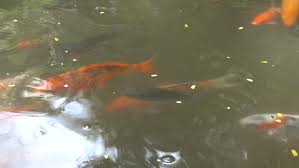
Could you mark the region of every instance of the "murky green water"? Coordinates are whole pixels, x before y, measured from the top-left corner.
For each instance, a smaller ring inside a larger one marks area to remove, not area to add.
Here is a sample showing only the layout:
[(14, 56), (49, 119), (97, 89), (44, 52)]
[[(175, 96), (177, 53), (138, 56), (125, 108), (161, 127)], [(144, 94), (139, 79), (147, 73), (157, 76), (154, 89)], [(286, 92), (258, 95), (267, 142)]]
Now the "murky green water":
[[(282, 112), (296, 114), (299, 108), (297, 88), (299, 83), (297, 62), (299, 62), (299, 41), (297, 28), (288, 29), (279, 24), (256, 27), (250, 25), (250, 19), (270, 5), (265, 1), (228, 0), (224, 1), (194, 0), (177, 0), (167, 1), (147, 0), (131, 1), (109, 0), (66, 0), (62, 1), (50, 0), (1, 0), (0, 5), (0, 45), (1, 53), (0, 72), (2, 80), (24, 73), (29, 73), (25, 81), (19, 82), (14, 80), (8, 90), (1, 97), (1, 106), (15, 107), (21, 104), (30, 104), (45, 114), (55, 117), (61, 115), (63, 119), (58, 120), (62, 125), (84, 137), (90, 144), (99, 144), (100, 136), (100, 147), (96, 145), (83, 152), (93, 155), (80, 164), (81, 167), (104, 167), (139, 168), (143, 167), (216, 168), (281, 168), (296, 167), (298, 160), (291, 155), (291, 149), (299, 150), (296, 138), (286, 142), (277, 141), (276, 138), (241, 127), (239, 119), (254, 114)], [(33, 77), (44, 79), (59, 73), (94, 63), (109, 61), (119, 61), (131, 63), (140, 62), (154, 55), (155, 77), (150, 74), (133, 74), (121, 76), (109, 81), (106, 88), (92, 88), (91, 91), (73, 94), (66, 92), (58, 92), (48, 98), (26, 98), (21, 95)], [(150, 106), (139, 106), (133, 109), (114, 112), (109, 112), (106, 107), (128, 89), (143, 89), (168, 84), (206, 80), (224, 76), (228, 74), (237, 74), (238, 81), (236, 86), (223, 89), (207, 89), (195, 88), (192, 99), (170, 99), (158, 96), (149, 102)], [(2, 131), (0, 140), (8, 143), (2, 146), (5, 155), (14, 156), (13, 150), (4, 150), (16, 148), (15, 153), (20, 148), (25, 151), (41, 151), (44, 146), (34, 144), (26, 148), (26, 143), (17, 144), (9, 139), (19, 136), (20, 132)], [(5, 167), (20, 167), (15, 161), (28, 168), (38, 167), (29, 163), (43, 160), (33, 155), (29, 155), (25, 165), (21, 157), (15, 160), (0, 162)], [(28, 47), (13, 48), (21, 41), (39, 39)], [(55, 153), (55, 146), (57, 139), (63, 142), (76, 140), (57, 135), (52, 150), (44, 150)], [(67, 149), (61, 159), (69, 153), (76, 153), (75, 149), (83, 143), (79, 142)], [(6, 129), (10, 123), (4, 117), (2, 127)], [(53, 159), (45, 158), (43, 164), (54, 163)], [(27, 125), (20, 121), (16, 121), (14, 127)], [(292, 134), (299, 134), (296, 126)], [(60, 162), (56, 166), (66, 167)], [(62, 145), (57, 151), (64, 150)]]

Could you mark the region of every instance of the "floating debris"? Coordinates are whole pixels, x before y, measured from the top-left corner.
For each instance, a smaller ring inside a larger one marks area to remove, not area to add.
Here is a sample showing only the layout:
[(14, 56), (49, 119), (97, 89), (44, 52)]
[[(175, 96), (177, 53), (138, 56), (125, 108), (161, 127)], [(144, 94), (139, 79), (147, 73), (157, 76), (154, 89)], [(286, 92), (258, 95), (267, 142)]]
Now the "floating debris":
[(248, 160), (248, 152), (246, 150), (242, 150), (243, 158), (246, 160)]
[(15, 84), (9, 84), (6, 86), (11, 87), (15, 87)]
[(14, 22), (18, 22), (18, 20), (16, 19), (13, 20)]
[(106, 154), (102, 156), (105, 158), (103, 159), (108, 159), (110, 157)]
[(242, 30), (245, 28), (242, 26), (241, 26), (237, 29)]
[(296, 150), (294, 149), (292, 149), (291, 152), (293, 156), (294, 157), (298, 157), (298, 154)]
[(64, 87), (67, 88), (68, 86), (68, 84), (64, 84)]
[(263, 61), (260, 61), (260, 63), (265, 64), (269, 63), (269, 62), (265, 60), (261, 60)]
[(65, 49), (65, 53), (68, 53), (70, 51), (66, 50)]
[(61, 62), (61, 66), (64, 66), (64, 64), (65, 63)]
[(78, 61), (78, 60), (74, 58), (73, 60), (74, 62)]
[(101, 15), (105, 13), (104, 11), (100, 11), (100, 13)]
[(176, 101), (177, 104), (181, 104), (183, 102), (181, 101)]
[(185, 29), (186, 28), (189, 28), (189, 25), (188, 24), (184, 24)]
[(191, 87), (190, 88), (194, 90), (196, 87), (196, 85), (191, 85)]
[(55, 37), (54, 39), (57, 43), (59, 40), (59, 38)]
[(232, 108), (229, 106), (227, 106), (226, 109), (229, 110)]
[(246, 79), (247, 81), (252, 83), (253, 81), (253, 79), (248, 78)]
[(157, 77), (159, 75), (157, 74), (151, 74), (151, 77)]
[(56, 24), (60, 25), (62, 23), (59, 22)]
[(230, 59), (232, 58), (228, 56), (225, 58)]

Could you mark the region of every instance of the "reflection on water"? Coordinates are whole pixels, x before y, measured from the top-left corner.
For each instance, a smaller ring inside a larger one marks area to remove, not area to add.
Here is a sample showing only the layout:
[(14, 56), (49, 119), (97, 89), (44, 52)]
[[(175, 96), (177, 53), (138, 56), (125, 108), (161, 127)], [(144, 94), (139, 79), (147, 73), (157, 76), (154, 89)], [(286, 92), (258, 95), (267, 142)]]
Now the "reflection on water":
[(299, 81), (295, 74), (298, 70), (298, 27), (287, 28), (281, 23), (259, 26), (250, 25), (251, 19), (260, 12), (270, 7), (269, 2), (241, 1), (176, 0), (168, 1), (147, 0), (135, 1), (108, 0), (104, 1), (92, 0), (85, 1), (79, 0), (2, 0), (0, 4), (0, 62), (1, 66), (0, 81), (0, 153), (6, 157), (0, 160), (0, 167), (15, 168), (56, 167), (69, 168), (107, 167), (128, 168), (133, 167), (168, 168), (210, 167), (214, 168), (293, 167), (299, 164), (291, 151), (299, 151), (297, 129), (298, 94), (296, 92)]

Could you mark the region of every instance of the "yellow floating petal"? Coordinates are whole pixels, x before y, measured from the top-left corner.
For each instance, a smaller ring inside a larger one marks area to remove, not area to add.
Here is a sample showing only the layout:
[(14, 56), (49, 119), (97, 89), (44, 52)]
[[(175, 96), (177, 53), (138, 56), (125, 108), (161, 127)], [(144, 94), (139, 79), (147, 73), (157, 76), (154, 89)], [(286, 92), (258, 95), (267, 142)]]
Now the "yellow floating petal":
[(296, 150), (292, 149), (291, 152), (293, 156), (294, 157), (298, 157), (298, 154)]

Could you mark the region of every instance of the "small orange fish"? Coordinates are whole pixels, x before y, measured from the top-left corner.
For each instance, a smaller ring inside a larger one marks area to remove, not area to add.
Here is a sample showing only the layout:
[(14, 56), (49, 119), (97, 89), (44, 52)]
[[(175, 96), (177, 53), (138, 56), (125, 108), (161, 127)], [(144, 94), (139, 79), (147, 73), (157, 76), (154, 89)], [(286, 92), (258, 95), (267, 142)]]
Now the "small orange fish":
[(282, 0), (281, 10), (282, 12), (282, 20), (285, 26), (290, 27), (294, 26), (297, 22), (299, 18), (299, 0)]
[(106, 111), (111, 112), (116, 112), (121, 111), (130, 110), (138, 108), (142, 108), (142, 109), (146, 108), (150, 106), (150, 102), (144, 100), (133, 98), (126, 96), (120, 96), (115, 99), (106, 107)]
[(40, 84), (39, 86), (35, 87), (33, 91), (37, 92), (50, 91), (67, 91), (71, 92), (76, 93), (82, 90), (85, 90), (96, 87), (105, 87), (106, 83), (113, 78), (118, 75), (126, 74), (132, 72), (146, 73), (150, 73), (154, 71), (154, 68), (152, 64), (154, 58), (152, 57), (140, 63), (130, 64), (122, 62), (109, 62), (89, 65), (50, 77), (45, 81)]
[(275, 20), (276, 19), (278, 14), (280, 13), (280, 9), (275, 7), (272, 7), (267, 10), (262, 12), (258, 15), (255, 17), (254, 18), (251, 23), (252, 25), (256, 25), (256, 26), (264, 24), (273, 24)]
[(44, 36), (42, 37), (37, 39), (25, 40), (18, 43), (15, 47), (17, 49), (22, 49), (30, 47), (35, 47), (40, 45), (45, 42), (48, 37), (49, 36)]

